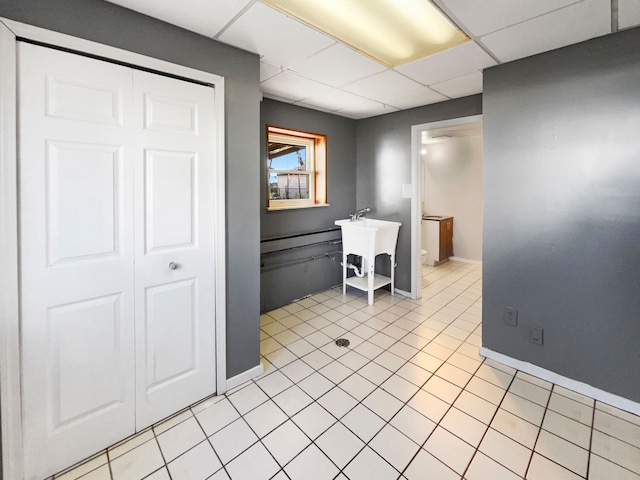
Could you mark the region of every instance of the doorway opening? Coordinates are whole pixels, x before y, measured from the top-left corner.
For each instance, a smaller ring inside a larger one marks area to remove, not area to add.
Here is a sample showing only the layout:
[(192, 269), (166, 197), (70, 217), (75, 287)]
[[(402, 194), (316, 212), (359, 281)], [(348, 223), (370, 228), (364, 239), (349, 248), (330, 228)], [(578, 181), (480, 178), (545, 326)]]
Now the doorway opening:
[[(422, 293), (422, 262), (434, 263), (447, 258), (469, 263), (481, 264), (482, 240), (482, 115), (477, 115), (455, 119), (428, 123), (412, 126), (412, 182), (413, 188), (411, 216), (412, 220), (411, 263), (412, 275), (411, 298), (420, 298)], [(447, 250), (445, 238), (440, 242), (437, 233), (426, 239), (423, 234), (423, 227), (433, 227), (436, 222), (451, 221), (449, 225), (442, 224), (443, 229), (453, 229), (452, 243)]]

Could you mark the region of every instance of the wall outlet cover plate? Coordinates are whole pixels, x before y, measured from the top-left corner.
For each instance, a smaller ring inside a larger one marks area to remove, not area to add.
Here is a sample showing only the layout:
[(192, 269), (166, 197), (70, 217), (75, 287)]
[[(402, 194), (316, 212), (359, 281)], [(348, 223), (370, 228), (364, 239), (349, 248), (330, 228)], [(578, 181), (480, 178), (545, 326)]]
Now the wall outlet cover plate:
[(517, 311), (515, 308), (509, 307), (505, 307), (503, 311), (503, 322), (508, 325), (513, 326), (517, 326)]
[(543, 328), (540, 326), (533, 325), (529, 326), (528, 335), (529, 342), (537, 345), (542, 346), (543, 344)]

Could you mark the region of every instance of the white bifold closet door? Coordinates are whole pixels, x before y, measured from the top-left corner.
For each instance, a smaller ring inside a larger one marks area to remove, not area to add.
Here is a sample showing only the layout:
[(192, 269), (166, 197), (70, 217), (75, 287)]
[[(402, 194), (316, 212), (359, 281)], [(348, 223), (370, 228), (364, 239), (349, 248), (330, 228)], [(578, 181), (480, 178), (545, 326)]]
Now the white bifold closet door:
[(40, 480), (74, 463), (204, 397), (215, 392), (214, 261), (213, 185), (214, 181), (214, 93), (212, 88), (44, 47), (18, 43), (18, 112), (22, 390), (22, 412), (26, 478)]

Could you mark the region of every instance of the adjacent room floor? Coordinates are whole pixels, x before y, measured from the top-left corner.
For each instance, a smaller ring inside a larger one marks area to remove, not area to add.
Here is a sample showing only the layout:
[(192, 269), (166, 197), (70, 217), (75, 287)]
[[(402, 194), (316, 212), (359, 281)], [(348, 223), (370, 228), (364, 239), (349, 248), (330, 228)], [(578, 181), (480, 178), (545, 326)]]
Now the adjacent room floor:
[[(378, 291), (373, 307), (355, 289), (344, 296), (338, 287), (261, 316), (261, 352), (266, 373), (225, 394), (204, 401), (102, 453), (76, 469), (55, 477), (66, 480), (147, 480), (263, 479), (440, 480), (565, 479), (640, 480), (640, 417), (628, 413), (479, 356), (481, 340), (481, 267), (449, 261), (438, 267), (423, 267), (423, 299), (416, 301)], [(337, 347), (335, 339), (348, 339), (348, 347)]]

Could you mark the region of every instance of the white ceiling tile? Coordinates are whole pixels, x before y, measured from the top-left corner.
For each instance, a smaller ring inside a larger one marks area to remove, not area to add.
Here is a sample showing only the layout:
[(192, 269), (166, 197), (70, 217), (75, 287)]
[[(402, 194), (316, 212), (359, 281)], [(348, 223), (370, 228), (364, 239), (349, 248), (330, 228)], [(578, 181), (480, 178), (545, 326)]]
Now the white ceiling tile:
[(366, 100), (361, 103), (336, 111), (337, 114), (348, 116), (351, 118), (364, 118), (399, 111), (396, 108), (377, 102), (370, 100)]
[[(611, 0), (432, 0), (482, 43), (482, 48), (473, 40), (456, 47), (394, 69), (389, 69), (326, 35), (272, 9), (259, 0), (107, 0), (122, 6), (261, 55), (260, 72), (261, 88), (265, 97), (354, 118), (363, 118), (482, 92), (482, 70), (497, 63), (483, 48), (487, 48), (502, 62), (509, 61), (550, 50), (609, 33), (611, 24)], [(640, 0), (619, 0), (618, 25), (622, 29), (640, 25)]]
[(302, 101), (300, 102), (295, 102), (294, 105), (326, 113), (332, 113), (336, 110), (335, 109), (323, 107), (321, 106), (315, 105)]
[(320, 107), (331, 111), (338, 110), (361, 103), (366, 100), (361, 97), (338, 89), (334, 89), (329, 91), (318, 94), (305, 99), (299, 104), (304, 104), (313, 108)]
[(388, 70), (357, 81), (342, 87), (345, 90), (370, 99), (374, 99), (387, 104), (387, 99), (391, 98), (407, 90), (415, 90), (422, 86), (392, 70)]
[(330, 113), (348, 118), (357, 120), (358, 119), (368, 118), (368, 115), (362, 114), (351, 114), (339, 111), (332, 111)]
[(151, 2), (147, 0), (107, 0), (107, 1), (144, 14), (209, 37), (215, 37), (251, 0), (228, 0), (222, 1), (200, 0), (182, 0), (178, 2), (174, 0), (155, 0)]
[(337, 87), (374, 74), (386, 70), (386, 67), (351, 49), (341, 44), (338, 43), (326, 49), (299, 63), (290, 66), (289, 69), (306, 77)]
[(294, 103), (291, 99), (280, 97), (276, 95), (270, 94), (265, 92), (263, 96), (266, 98), (284, 103), (292, 104)]
[(430, 85), (441, 82), (448, 79), (462, 76), (497, 64), (497, 62), (472, 40), (463, 44), (436, 54), (400, 67), (395, 68), (397, 71), (425, 85)]
[(262, 82), (276, 75), (277, 74), (282, 72), (281, 68), (270, 65), (264, 62), (260, 62), (260, 81)]
[(585, 0), (574, 5), (494, 33), (482, 38), (483, 43), (503, 62), (510, 61), (579, 42), (609, 33), (611, 28), (610, 19), (610, 0)]
[(298, 63), (325, 48), (335, 43), (333, 39), (312, 29), (297, 21), (280, 13), (261, 3), (255, 3), (226, 30), (218, 38), (219, 40), (245, 50), (260, 54), (264, 62), (274, 66), (283, 67)]
[(455, 18), (474, 35), (481, 36), (536, 17), (577, 2), (577, 0), (470, 0), (442, 0), (438, 3), (443, 4), (445, 10)]
[(637, 0), (619, 0), (618, 23), (619, 28), (627, 28), (640, 25), (640, 2)]
[(426, 87), (421, 87), (417, 89), (405, 91), (387, 99), (386, 103), (391, 106), (401, 109), (407, 109), (439, 102), (447, 100), (446, 97)]
[(294, 74), (290, 72), (285, 71), (268, 79), (261, 83), (261, 89), (266, 94), (270, 94), (289, 99), (293, 101), (298, 101), (318, 94), (324, 91), (330, 90), (330, 87)]
[(483, 92), (483, 79), (482, 72), (474, 72), (474, 73), (449, 80), (431, 86), (431, 88), (451, 98), (458, 98)]

